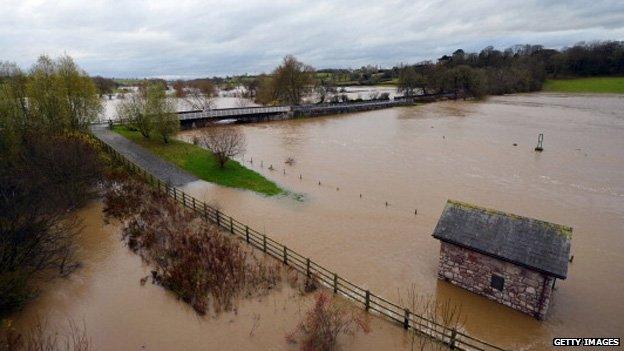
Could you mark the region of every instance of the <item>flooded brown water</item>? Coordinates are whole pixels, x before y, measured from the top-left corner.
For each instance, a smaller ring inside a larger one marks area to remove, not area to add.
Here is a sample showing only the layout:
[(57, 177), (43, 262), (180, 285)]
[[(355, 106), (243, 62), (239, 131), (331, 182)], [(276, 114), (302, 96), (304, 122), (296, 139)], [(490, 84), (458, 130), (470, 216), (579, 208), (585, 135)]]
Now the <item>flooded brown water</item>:
[[(467, 321), (466, 329), (470, 334), (509, 348), (531, 350), (549, 349), (554, 336), (623, 336), (624, 314), (624, 245), (622, 239), (624, 219), (624, 97), (532, 94), (491, 98), (485, 102), (447, 102), (346, 115), (237, 126), (245, 132), (248, 141), (247, 164), (292, 192), (305, 195), (301, 202), (292, 195), (270, 199), (251, 192), (219, 187), (201, 181), (186, 186), (193, 193), (352, 281), (396, 302), (414, 284), (418, 293), (461, 302)], [(226, 313), (216, 318), (199, 318), (189, 307), (158, 286), (138, 284), (150, 269), (121, 244), (118, 226), (104, 224), (99, 202), (80, 212), (86, 226), (80, 252), (84, 267), (67, 279), (56, 280), (16, 318), (18, 326), (28, 326), (39, 315), (55, 323), (70, 318), (85, 322), (95, 350), (175, 350), (218, 349), (238, 350), (261, 349), (272, 350), (297, 349), (283, 340), (310, 302), (285, 285), (281, 290), (262, 298), (242, 301), (237, 313)], [(567, 280), (558, 282), (553, 302), (546, 321), (541, 322), (436, 279), (439, 243), (430, 236), (447, 198), (455, 199), (573, 226), (572, 252), (575, 257)], [(393, 350), (410, 349), (403, 329), (373, 318), (371, 334), (346, 340), (343, 349), (366, 350)], [(545, 133), (544, 152), (538, 155), (533, 151), (538, 133)], [(283, 163), (288, 156), (297, 160), (292, 167)], [(266, 170), (271, 163), (277, 171)]]
[[(345, 115), (236, 126), (243, 130), (248, 141), (247, 165), (295, 193), (304, 194), (304, 201), (298, 201), (292, 196), (268, 198), (249, 192), (198, 182), (186, 186), (189, 191), (327, 267), (383, 296), (395, 301), (413, 284), (420, 294), (452, 299), (462, 304), (468, 333), (500, 345), (517, 349), (539, 350), (550, 348), (553, 337), (607, 336), (623, 337), (624, 315), (624, 97), (613, 95), (524, 94), (491, 98), (484, 102), (447, 102)], [(439, 244), (431, 235), (445, 202), (450, 198), (567, 225), (574, 227), (571, 253), (575, 256), (566, 281), (559, 281), (547, 319), (542, 322), (436, 279)], [(544, 153), (533, 152), (539, 132), (545, 134)], [(289, 156), (297, 161), (292, 167), (283, 163)], [(271, 163), (276, 171), (267, 170)]]
[[(311, 294), (303, 296), (285, 282), (280, 289), (260, 298), (240, 301), (237, 311), (201, 318), (187, 304), (177, 300), (173, 295), (161, 287), (148, 283), (141, 287), (139, 280), (149, 274), (149, 267), (143, 265), (139, 256), (134, 254), (121, 243), (120, 231), (118, 225), (108, 225), (103, 222), (102, 205), (97, 202), (80, 211), (78, 215), (84, 222), (85, 228), (81, 239), (79, 256), (84, 266), (66, 279), (58, 279), (43, 286), (41, 296), (26, 306), (25, 310), (11, 317), (17, 330), (24, 330), (43, 319), (51, 331), (58, 331), (62, 336), (67, 333), (66, 323), (70, 319), (85, 327), (93, 350), (258, 350), (296, 350), (297, 346), (286, 343), (285, 335), (293, 330), (313, 302)], [(341, 343), (346, 349), (369, 350), (408, 350), (410, 343), (403, 330), (377, 318), (366, 317), (369, 321), (372, 332), (351, 337), (343, 337)], [(353, 307), (342, 300), (348, 309)]]

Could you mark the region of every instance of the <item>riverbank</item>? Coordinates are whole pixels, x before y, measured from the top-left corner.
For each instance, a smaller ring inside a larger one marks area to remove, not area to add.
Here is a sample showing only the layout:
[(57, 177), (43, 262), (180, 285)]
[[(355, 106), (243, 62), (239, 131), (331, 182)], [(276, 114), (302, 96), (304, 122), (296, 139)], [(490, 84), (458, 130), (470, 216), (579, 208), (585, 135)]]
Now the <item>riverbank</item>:
[(123, 126), (115, 126), (113, 131), (133, 142), (145, 148), (161, 158), (172, 163), (200, 179), (223, 186), (254, 191), (269, 196), (281, 194), (285, 191), (274, 183), (253, 170), (248, 169), (236, 161), (230, 160), (226, 163), (224, 168), (220, 168), (214, 155), (207, 150), (195, 145), (173, 139), (166, 145), (156, 138), (146, 139), (137, 131), (133, 131)]
[(591, 77), (587, 78), (560, 79), (552, 80), (548, 80), (544, 83), (543, 90), (547, 92), (559, 92), (582, 93), (609, 93), (624, 94), (624, 77)]

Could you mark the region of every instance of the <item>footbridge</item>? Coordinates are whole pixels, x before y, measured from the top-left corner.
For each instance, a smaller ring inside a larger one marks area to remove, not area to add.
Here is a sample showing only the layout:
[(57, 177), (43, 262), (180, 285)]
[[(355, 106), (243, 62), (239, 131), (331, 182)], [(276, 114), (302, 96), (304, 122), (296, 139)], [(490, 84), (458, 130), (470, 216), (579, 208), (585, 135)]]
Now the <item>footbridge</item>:
[(201, 127), (207, 124), (222, 121), (228, 121), (240, 123), (266, 121), (306, 116), (315, 116), (364, 111), (413, 104), (413, 98), (403, 98), (391, 100), (374, 100), (353, 102), (315, 104), (292, 106), (253, 107), (214, 109), (185, 111), (177, 113), (183, 128), (188, 128)]
[(232, 120), (238, 122), (255, 122), (286, 118), (291, 111), (291, 106), (273, 106), (271, 107), (254, 107), (234, 108), (212, 109), (187, 111), (177, 112), (182, 128), (200, 127), (208, 123), (228, 120)]

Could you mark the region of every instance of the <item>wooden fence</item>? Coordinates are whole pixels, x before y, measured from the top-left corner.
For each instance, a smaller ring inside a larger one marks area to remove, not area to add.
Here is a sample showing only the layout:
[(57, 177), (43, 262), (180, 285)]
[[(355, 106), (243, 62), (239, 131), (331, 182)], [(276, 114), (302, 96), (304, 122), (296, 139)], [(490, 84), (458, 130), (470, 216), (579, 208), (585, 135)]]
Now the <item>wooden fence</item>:
[(205, 219), (244, 241), (255, 248), (277, 259), (301, 273), (314, 279), (334, 293), (342, 296), (371, 313), (375, 313), (397, 323), (407, 330), (413, 330), (425, 337), (429, 337), (448, 346), (452, 349), (471, 351), (504, 351), (504, 349), (468, 335), (463, 332), (453, 329), (412, 312), (408, 309), (391, 302), (351, 282), (282, 244), (240, 222), (232, 217), (209, 205), (160, 180), (119, 153), (108, 144), (101, 142), (105, 150), (115, 159), (156, 188), (170, 196), (176, 201)]

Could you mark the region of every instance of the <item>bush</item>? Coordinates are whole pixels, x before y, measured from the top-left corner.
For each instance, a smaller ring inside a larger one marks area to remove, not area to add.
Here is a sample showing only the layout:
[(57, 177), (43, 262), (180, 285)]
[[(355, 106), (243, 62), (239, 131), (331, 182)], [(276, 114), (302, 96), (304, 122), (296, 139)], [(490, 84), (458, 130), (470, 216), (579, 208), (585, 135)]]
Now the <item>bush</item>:
[(285, 336), (288, 343), (295, 343), (299, 342), (302, 350), (320, 350), (325, 351), (334, 350), (338, 343), (338, 337), (341, 335), (355, 335), (358, 331), (369, 332), (369, 327), (367, 321), (357, 314), (352, 313), (341, 307), (326, 292), (321, 292), (316, 295), (314, 305), (306, 314), (295, 330)]
[(13, 351), (86, 351), (91, 349), (91, 342), (87, 335), (85, 325), (79, 325), (72, 320), (68, 320), (67, 325), (67, 330), (61, 331), (55, 331), (50, 328), (45, 320), (37, 319), (33, 325), (22, 332), (19, 332), (13, 328), (10, 322), (0, 325), (0, 350)]
[(128, 247), (139, 255), (155, 269), (152, 273), (152, 280), (173, 291), (179, 298), (188, 303), (200, 314), (208, 313), (210, 299), (215, 312), (233, 309), (236, 298), (253, 296), (276, 287), (281, 279), (281, 266), (277, 263), (271, 265), (264, 263), (237, 242), (220, 233), (217, 227), (206, 222), (195, 213), (180, 206), (166, 195), (138, 181), (118, 176), (111, 184), (105, 198), (105, 216), (124, 221), (123, 238)]

